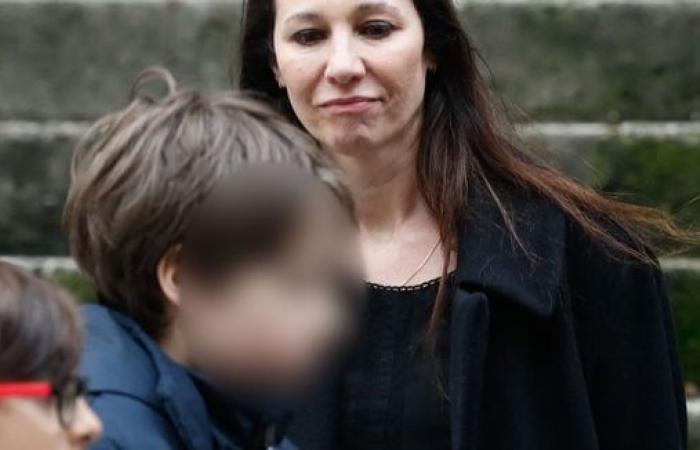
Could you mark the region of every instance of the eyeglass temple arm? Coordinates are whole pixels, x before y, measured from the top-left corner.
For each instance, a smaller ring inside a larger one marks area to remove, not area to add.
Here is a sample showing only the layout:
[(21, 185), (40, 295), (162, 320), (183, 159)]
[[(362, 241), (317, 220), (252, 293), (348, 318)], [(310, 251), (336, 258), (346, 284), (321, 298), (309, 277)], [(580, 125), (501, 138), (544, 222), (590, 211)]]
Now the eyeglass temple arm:
[(0, 397), (12, 396), (27, 397), (50, 397), (53, 393), (53, 389), (50, 383), (38, 382), (15, 382), (11, 383), (0, 383)]

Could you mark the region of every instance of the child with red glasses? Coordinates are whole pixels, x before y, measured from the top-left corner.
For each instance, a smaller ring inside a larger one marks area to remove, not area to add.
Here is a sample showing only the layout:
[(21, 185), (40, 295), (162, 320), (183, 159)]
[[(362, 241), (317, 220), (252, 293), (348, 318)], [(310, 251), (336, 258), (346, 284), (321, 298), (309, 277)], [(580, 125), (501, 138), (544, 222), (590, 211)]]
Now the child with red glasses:
[(72, 299), (64, 292), (39, 279), (31, 274), (8, 263), (0, 261), (0, 450), (72, 450), (85, 449), (101, 434), (101, 423), (84, 400), (85, 384), (76, 374), (82, 347), (82, 335), (77, 310)]

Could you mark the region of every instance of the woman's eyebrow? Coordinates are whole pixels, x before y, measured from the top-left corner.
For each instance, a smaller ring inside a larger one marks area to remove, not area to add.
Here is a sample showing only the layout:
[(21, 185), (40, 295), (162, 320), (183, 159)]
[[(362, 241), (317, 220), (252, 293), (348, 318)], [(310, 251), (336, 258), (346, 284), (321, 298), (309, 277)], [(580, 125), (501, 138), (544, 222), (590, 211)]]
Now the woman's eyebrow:
[(385, 1), (375, 1), (373, 2), (366, 2), (362, 3), (355, 8), (355, 12), (358, 14), (382, 13), (391, 13), (401, 17), (401, 10), (396, 6), (389, 3)]
[[(391, 13), (398, 16), (401, 16), (401, 10), (396, 6), (384, 1), (377, 1), (373, 2), (365, 2), (358, 5), (354, 10), (354, 15), (377, 13)], [(311, 21), (318, 21), (321, 17), (321, 15), (312, 11), (303, 11), (292, 14), (283, 20), (285, 24), (296, 21), (300, 22)]]
[(320, 15), (317, 13), (309, 11), (303, 11), (301, 12), (295, 13), (286, 18), (284, 21), (284, 24), (296, 21), (302, 22), (305, 21), (314, 21), (319, 19)]

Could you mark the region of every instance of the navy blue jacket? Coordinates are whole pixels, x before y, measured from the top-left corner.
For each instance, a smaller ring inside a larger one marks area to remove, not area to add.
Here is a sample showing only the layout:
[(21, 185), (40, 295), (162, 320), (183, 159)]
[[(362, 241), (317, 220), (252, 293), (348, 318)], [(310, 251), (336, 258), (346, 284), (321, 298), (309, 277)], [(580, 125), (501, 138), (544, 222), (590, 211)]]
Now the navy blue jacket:
[[(470, 214), (461, 227), (454, 292), (450, 306), (450, 355), (447, 380), (450, 409), (451, 444), (453, 450), (680, 450), (686, 448), (686, 415), (684, 389), (668, 299), (661, 272), (656, 267), (635, 262), (587, 236), (580, 227), (555, 206), (540, 197), (522, 192), (508, 192), (502, 200), (513, 215), (513, 224), (527, 252), (514, 241), (497, 206), (476, 190), (470, 204)], [(339, 416), (352, 399), (342, 397), (342, 389), (330, 390), (299, 415), (292, 434), (304, 450), (335, 450), (343, 447)], [(625, 240), (625, 235), (611, 226), (610, 230)]]
[[(89, 379), (88, 398), (91, 406), (104, 423), (104, 433), (100, 441), (92, 446), (92, 450), (209, 450), (267, 449), (263, 435), (274, 436), (273, 425), (257, 424), (232, 406), (230, 411), (219, 411), (231, 425), (230, 430), (223, 430), (213, 424), (211, 415), (202, 396), (202, 389), (186, 369), (172, 360), (136, 323), (123, 315), (100, 306), (84, 306), (83, 312), (86, 329), (86, 347), (80, 372)], [(283, 450), (293, 450), (294, 446), (286, 441), (268, 448)]]

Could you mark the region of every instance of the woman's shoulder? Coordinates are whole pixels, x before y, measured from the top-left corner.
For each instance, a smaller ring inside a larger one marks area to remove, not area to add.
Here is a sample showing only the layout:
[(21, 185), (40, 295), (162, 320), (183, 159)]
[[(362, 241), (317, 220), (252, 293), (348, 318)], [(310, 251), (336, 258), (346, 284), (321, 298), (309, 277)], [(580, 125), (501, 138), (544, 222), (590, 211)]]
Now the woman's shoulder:
[[(489, 195), (482, 195), (472, 198), (468, 219), (461, 229), (460, 252), (466, 255), (473, 253), (477, 254), (464, 262), (481, 268), (479, 260), (492, 260), (490, 271), (506, 271), (519, 280), (537, 278), (531, 282), (540, 284), (540, 291), (571, 287), (578, 284), (586, 284), (603, 287), (635, 273), (637, 277), (655, 277), (654, 255), (628, 232), (611, 220), (604, 218), (593, 219), (603, 235), (594, 235), (578, 220), (544, 195), (522, 189), (499, 190), (498, 201)], [(645, 262), (624, 252), (611, 243), (616, 242), (648, 256), (649, 261)]]
[(647, 256), (650, 261), (656, 260), (653, 253), (631, 230), (626, 229), (612, 218), (582, 208), (581, 213), (578, 217), (547, 196), (529, 189), (499, 186), (496, 190), (497, 198), (481, 189), (475, 189), (476, 194), (471, 196), (467, 216), (467, 226), (462, 228), (462, 234), (472, 233), (495, 234), (503, 241), (513, 241), (526, 251), (529, 247), (534, 252), (533, 256), (545, 257), (550, 255), (538, 255), (536, 251), (544, 246), (553, 251), (557, 249), (566, 249), (565, 257), (576, 259), (581, 258), (608, 259), (621, 264), (633, 263), (640, 258), (630, 256), (622, 248)]
[(492, 235), (502, 241), (512, 241), (518, 243), (522, 247), (532, 246), (537, 247), (539, 243), (563, 243), (567, 237), (568, 218), (563, 209), (546, 196), (529, 189), (497, 185), (491, 186), (487, 189), (477, 184), (472, 189), (469, 194), (467, 208), (461, 231), (463, 235), (474, 234)]
[(553, 263), (557, 268), (564, 262), (565, 250), (568, 246), (570, 221), (563, 209), (544, 196), (535, 192), (512, 188), (497, 188), (497, 198), (489, 191), (476, 187), (470, 197), (465, 218), (460, 227), (460, 252), (466, 255), (475, 252), (483, 257), (494, 258), (518, 267), (525, 271), (535, 270), (543, 264), (547, 266)]

